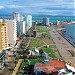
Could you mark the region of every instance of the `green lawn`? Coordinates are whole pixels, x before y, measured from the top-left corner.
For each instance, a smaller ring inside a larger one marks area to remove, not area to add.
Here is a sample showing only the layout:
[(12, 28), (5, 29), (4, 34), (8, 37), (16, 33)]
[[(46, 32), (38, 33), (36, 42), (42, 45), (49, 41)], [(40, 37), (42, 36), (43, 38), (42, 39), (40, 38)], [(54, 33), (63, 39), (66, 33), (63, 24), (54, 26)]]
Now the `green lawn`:
[(48, 33), (50, 30), (50, 28), (47, 28), (43, 26), (38, 26), (37, 28), (38, 32), (44, 32)]
[(43, 51), (49, 54), (47, 55), (53, 58), (57, 58), (55, 55), (54, 49), (53, 51), (51, 48), (42, 48)]
[(41, 41), (42, 40), (38, 38), (34, 38), (31, 40), (30, 47), (39, 47), (43, 45), (44, 43)]

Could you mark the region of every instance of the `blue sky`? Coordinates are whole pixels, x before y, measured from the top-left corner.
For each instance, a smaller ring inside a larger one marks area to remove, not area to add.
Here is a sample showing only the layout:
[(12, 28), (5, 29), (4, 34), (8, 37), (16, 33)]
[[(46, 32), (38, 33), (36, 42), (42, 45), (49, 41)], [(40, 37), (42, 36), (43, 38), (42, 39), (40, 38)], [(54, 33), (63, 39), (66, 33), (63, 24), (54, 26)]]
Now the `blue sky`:
[(26, 14), (39, 15), (57, 15), (70, 16), (74, 16), (75, 15), (74, 10), (75, 12), (74, 4), (74, 0), (0, 0), (0, 14), (4, 15), (7, 14), (11, 14), (13, 12), (18, 12), (22, 14)]

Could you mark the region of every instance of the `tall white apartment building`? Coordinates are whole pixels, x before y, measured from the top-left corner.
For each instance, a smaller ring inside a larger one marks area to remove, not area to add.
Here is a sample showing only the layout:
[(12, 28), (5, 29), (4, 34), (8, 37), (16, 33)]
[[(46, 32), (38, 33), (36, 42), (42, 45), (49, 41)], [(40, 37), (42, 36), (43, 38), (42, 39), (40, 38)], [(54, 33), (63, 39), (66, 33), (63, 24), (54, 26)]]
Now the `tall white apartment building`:
[(61, 21), (57, 20), (57, 26), (60, 26), (60, 22)]
[(32, 15), (27, 15), (25, 16), (26, 20), (27, 30), (32, 27)]
[(14, 12), (13, 15), (13, 19), (15, 19), (17, 21), (23, 21), (23, 16), (16, 12)]
[(43, 24), (49, 26), (49, 19), (50, 18), (47, 17), (43, 18)]
[(8, 43), (12, 46), (16, 43), (17, 37), (17, 24), (15, 20), (11, 20), (5, 19), (6, 24), (7, 22), (8, 34)]
[(22, 36), (21, 35), (26, 33), (26, 29), (25, 28), (26, 22), (24, 21), (19, 21), (21, 22), (17, 22), (17, 32), (18, 36)]

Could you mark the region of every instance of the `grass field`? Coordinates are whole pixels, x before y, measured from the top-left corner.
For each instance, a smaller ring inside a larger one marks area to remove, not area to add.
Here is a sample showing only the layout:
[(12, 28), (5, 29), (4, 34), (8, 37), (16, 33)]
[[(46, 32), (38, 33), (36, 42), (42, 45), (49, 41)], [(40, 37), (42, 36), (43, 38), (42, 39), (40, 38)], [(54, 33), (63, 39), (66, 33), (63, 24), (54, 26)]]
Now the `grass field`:
[(47, 28), (43, 26), (37, 26), (38, 33), (39, 31), (40, 33), (43, 32), (49, 33), (50, 29), (51, 28)]
[[(48, 53), (49, 56), (53, 58), (59, 58), (60, 57), (58, 52), (56, 48), (55, 46), (54, 48), (55, 44), (54, 41), (51, 39), (49, 33), (50, 35), (49, 31), (50, 33), (50, 28), (47, 28), (43, 26), (38, 26), (36, 27), (38, 32), (41, 33), (46, 32), (44, 33), (46, 37), (36, 38), (32, 38), (30, 45), (31, 48), (35, 48), (36, 46), (36, 48), (40, 47), (44, 52)], [(44, 48), (43, 46), (45, 45), (49, 45), (49, 48)]]
[(36, 38), (32, 38), (31, 40), (30, 47), (34, 48), (35, 46), (36, 48), (42, 46), (44, 43), (40, 40), (42, 39)]
[(44, 48), (43, 46), (42, 50), (47, 53), (49, 57), (56, 58), (57, 58), (55, 55), (54, 49), (53, 51), (51, 48)]

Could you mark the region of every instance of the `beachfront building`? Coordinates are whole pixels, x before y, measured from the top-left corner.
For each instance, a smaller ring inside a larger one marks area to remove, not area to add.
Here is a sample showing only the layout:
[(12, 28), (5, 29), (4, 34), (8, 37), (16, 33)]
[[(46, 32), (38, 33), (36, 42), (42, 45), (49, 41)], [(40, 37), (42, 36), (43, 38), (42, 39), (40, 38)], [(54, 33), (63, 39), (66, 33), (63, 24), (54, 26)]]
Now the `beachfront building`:
[(7, 22), (8, 34), (8, 43), (11, 47), (12, 46), (16, 43), (17, 37), (17, 24), (15, 20), (11, 20), (5, 19), (6, 24)]
[(26, 27), (27, 31), (32, 27), (32, 15), (26, 15), (25, 17), (26, 25), (27, 29)]
[(21, 22), (17, 22), (17, 32), (18, 36), (22, 36), (21, 35), (26, 33), (26, 29), (25, 28), (26, 22), (24, 21), (19, 21)]
[(23, 16), (16, 12), (14, 12), (13, 15), (13, 19), (15, 19), (17, 21), (23, 21)]
[(61, 21), (57, 20), (57, 26), (60, 26), (60, 22)]
[(0, 69), (1, 71), (4, 66), (5, 53), (5, 51), (4, 51), (8, 46), (8, 41), (7, 28), (7, 23), (3, 22), (0, 22)]
[(49, 19), (50, 18), (47, 17), (43, 18), (43, 24), (49, 26)]
[(0, 50), (2, 50), (8, 47), (8, 41), (7, 28), (7, 23), (0, 22)]

